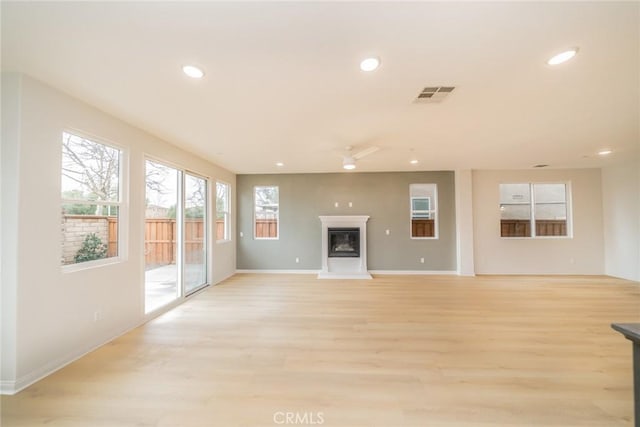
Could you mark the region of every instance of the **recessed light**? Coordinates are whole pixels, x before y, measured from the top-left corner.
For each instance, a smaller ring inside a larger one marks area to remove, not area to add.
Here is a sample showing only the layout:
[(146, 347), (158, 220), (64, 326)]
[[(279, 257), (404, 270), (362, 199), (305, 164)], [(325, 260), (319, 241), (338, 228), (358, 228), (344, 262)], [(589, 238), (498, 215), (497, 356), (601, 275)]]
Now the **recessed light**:
[(416, 165), (414, 164), (418, 164), (418, 160), (414, 159), (409, 161), (411, 162), (409, 163)]
[(563, 52), (556, 55), (549, 59), (547, 62), (548, 65), (558, 65), (567, 61), (571, 59), (577, 54), (578, 50), (578, 48), (576, 47)]
[(201, 79), (204, 75), (204, 71), (201, 69), (195, 66), (191, 65), (186, 65), (182, 67), (183, 72), (189, 77), (196, 79)]
[(603, 156), (607, 155), (612, 153), (612, 150), (606, 149), (602, 150), (601, 150), (596, 154)]
[(277, 162), (276, 165), (278, 167), (283, 167), (284, 165), (285, 164), (281, 162)]
[(368, 72), (376, 70), (380, 65), (380, 59), (376, 57), (371, 57), (363, 60), (360, 64), (360, 69), (363, 71)]

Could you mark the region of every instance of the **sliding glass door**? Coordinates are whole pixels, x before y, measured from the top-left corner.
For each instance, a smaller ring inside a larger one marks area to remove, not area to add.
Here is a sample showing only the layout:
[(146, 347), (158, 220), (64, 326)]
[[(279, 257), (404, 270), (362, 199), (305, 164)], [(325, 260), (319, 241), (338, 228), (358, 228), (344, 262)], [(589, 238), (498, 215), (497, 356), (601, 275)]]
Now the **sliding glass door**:
[(181, 172), (173, 168), (151, 161), (146, 161), (146, 194), (144, 251), (145, 257), (145, 312), (149, 313), (177, 299), (180, 295), (179, 247), (176, 243), (178, 239), (178, 230), (176, 226), (176, 215), (179, 210), (181, 187)]
[(206, 251), (207, 235), (207, 181), (203, 178), (186, 173), (184, 181), (185, 206), (183, 218), (184, 242), (183, 250), (184, 268), (184, 288), (187, 295), (200, 288), (206, 285), (207, 279)]
[(207, 205), (208, 195), (207, 180), (160, 163), (155, 161), (146, 160), (146, 200), (144, 236), (145, 270), (145, 313), (149, 313), (199, 289), (207, 284)]

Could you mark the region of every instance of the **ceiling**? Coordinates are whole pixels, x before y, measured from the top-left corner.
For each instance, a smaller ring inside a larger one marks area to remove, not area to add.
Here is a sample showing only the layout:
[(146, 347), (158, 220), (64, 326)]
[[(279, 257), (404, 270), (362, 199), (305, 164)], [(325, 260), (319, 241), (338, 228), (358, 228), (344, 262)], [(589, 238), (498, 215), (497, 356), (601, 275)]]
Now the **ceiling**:
[[(600, 167), (638, 154), (640, 150), (640, 3), (584, 2), (413, 3), (379, 2), (299, 2), (295, 3), (195, 2), (80, 2), (11, 3), (2, 1), (2, 70), (24, 72), (130, 123), (237, 173), (342, 172), (341, 152), (345, 146), (377, 146), (381, 149), (359, 160), (355, 172), (468, 169), (521, 169), (544, 163), (553, 168)], [(426, 86), (455, 86), (455, 90), (440, 103), (420, 104), (413, 101)], [(552, 55), (575, 45), (581, 50), (573, 60), (553, 68), (545, 63)], [(202, 66), (207, 74), (200, 81), (187, 78), (180, 69), (186, 63)], [(358, 69), (360, 60), (378, 55), (383, 65), (369, 74)], [(607, 157), (597, 156), (597, 151), (606, 147), (615, 151)]]

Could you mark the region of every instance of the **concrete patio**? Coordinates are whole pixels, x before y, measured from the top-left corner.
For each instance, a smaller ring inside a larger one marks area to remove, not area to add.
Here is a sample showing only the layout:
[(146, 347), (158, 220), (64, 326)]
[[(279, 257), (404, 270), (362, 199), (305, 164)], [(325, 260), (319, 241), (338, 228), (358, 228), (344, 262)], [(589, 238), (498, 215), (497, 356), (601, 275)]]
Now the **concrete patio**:
[[(178, 296), (178, 273), (176, 264), (168, 264), (170, 265), (159, 266), (145, 271), (145, 312), (149, 313), (175, 300)], [(196, 288), (201, 284), (207, 283), (206, 274), (201, 264), (189, 264), (185, 266), (184, 278), (187, 292)]]

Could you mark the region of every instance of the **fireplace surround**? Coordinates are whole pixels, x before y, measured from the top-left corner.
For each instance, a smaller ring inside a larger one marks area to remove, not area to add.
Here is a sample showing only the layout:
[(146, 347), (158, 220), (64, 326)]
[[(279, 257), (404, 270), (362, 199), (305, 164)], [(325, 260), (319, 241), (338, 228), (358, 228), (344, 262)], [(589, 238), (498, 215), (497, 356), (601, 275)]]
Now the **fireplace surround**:
[(326, 279), (372, 279), (367, 270), (366, 236), (367, 238), (366, 226), (369, 216), (347, 215), (349, 216), (320, 216), (321, 223), (322, 249), (322, 267), (317, 278)]

